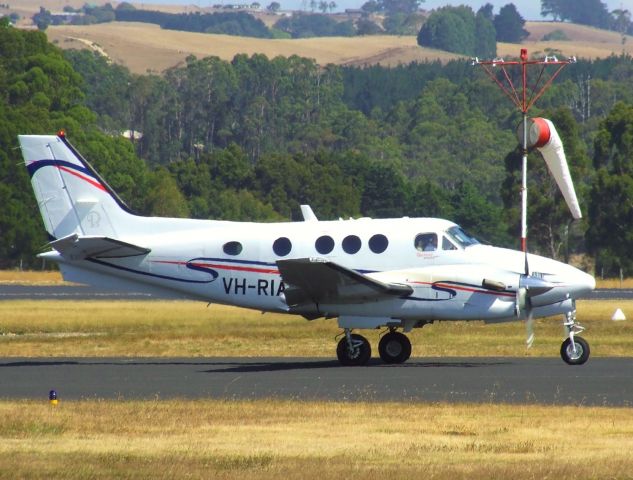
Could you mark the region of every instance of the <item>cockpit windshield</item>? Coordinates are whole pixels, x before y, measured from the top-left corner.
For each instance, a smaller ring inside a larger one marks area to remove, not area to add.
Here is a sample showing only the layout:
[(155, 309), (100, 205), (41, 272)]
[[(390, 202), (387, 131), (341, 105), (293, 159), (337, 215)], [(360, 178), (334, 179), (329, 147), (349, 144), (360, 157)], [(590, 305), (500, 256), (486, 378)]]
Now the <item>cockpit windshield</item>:
[(452, 240), (463, 248), (481, 243), (475, 238), (466, 233), (460, 226), (455, 226), (450, 228), (446, 231), (446, 235)]

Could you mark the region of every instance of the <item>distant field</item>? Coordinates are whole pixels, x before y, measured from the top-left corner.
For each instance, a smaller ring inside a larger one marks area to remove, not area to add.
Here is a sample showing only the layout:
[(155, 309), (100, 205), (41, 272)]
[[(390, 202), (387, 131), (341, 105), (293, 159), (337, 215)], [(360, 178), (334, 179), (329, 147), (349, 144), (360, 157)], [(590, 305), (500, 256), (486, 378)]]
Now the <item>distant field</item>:
[(192, 54), (200, 58), (213, 55), (229, 61), (238, 53), (252, 54), (261, 53), (269, 57), (298, 55), (314, 59), (320, 64), (370, 65), (377, 64), (392, 66), (399, 64), (407, 64), (413, 61), (438, 60), (446, 61), (459, 57), (458, 55), (417, 46), (415, 37), (380, 36), (358, 37), (335, 37), (289, 40), (276, 40), (162, 30), (157, 25), (129, 22), (116, 22), (105, 24), (86, 26), (63, 26), (49, 27), (47, 33), (50, 40), (62, 48), (88, 48), (83, 40), (102, 48), (113, 61), (126, 66), (135, 73), (144, 73), (148, 71), (161, 72), (168, 68), (182, 64), (185, 58)]
[[(213, 55), (229, 61), (238, 53), (252, 54), (261, 52), (269, 57), (298, 55), (314, 59), (320, 64), (356, 65), (360, 66), (380, 64), (386, 66), (436, 60), (445, 61), (461, 57), (452, 53), (418, 47), (415, 36), (401, 36), (333, 37), (290, 40), (274, 40), (162, 30), (156, 25), (128, 22), (116, 22), (106, 24), (83, 26), (51, 26), (47, 31), (50, 40), (62, 48), (90, 48), (103, 51), (115, 62), (126, 66), (134, 73), (161, 72), (168, 68), (182, 64), (188, 55), (194, 55), (200, 58)], [(520, 48), (526, 46), (531, 53), (542, 52), (549, 48), (561, 51), (565, 55), (581, 58), (600, 58), (625, 52), (633, 55), (633, 37), (628, 37), (623, 47), (620, 34), (582, 26), (549, 22), (528, 22), (527, 29), (532, 32), (528, 41), (521, 45), (500, 43), (498, 49), (499, 56), (518, 56)], [(541, 42), (543, 35), (557, 29), (563, 30), (571, 41)]]

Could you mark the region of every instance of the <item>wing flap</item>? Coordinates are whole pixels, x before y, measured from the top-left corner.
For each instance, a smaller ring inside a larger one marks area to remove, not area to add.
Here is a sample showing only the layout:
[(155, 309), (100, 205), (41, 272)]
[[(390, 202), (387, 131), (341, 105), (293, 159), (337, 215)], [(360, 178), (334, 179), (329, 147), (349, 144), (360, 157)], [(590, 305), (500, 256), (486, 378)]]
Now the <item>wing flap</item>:
[(108, 237), (94, 236), (79, 237), (76, 233), (68, 236), (52, 242), (49, 245), (65, 257), (75, 260), (86, 258), (118, 258), (145, 255), (152, 250)]
[(283, 280), (287, 286), (284, 292), (288, 306), (297, 306), (308, 303), (346, 304), (392, 297), (404, 297), (413, 293), (412, 287), (402, 284), (381, 282), (332, 262), (318, 258), (305, 258), (301, 259), (279, 260), (277, 264)]

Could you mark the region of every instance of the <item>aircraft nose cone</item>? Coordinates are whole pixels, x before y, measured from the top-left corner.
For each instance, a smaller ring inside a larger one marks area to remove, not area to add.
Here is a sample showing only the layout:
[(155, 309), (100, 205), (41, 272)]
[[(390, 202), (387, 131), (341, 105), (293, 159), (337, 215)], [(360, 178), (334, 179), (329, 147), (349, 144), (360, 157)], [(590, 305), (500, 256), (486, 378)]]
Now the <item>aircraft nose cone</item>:
[(588, 295), (594, 290), (596, 285), (594, 277), (580, 270), (574, 268), (573, 274), (568, 279), (568, 283), (570, 291), (570, 296), (574, 298), (579, 298)]
[(587, 294), (591, 292), (595, 289), (596, 285), (595, 279), (593, 276), (583, 272), (582, 286), (581, 288), (583, 292), (583, 294)]

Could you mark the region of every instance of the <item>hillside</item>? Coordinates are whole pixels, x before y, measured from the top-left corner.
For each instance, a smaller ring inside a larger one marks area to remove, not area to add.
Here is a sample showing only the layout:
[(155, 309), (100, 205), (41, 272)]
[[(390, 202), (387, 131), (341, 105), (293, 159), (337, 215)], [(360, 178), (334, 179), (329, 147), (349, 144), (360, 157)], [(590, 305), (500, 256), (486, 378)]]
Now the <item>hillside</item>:
[[(633, 37), (627, 36), (623, 46), (621, 35), (615, 32), (597, 29), (592, 27), (556, 22), (526, 22), (526, 29), (531, 33), (522, 45), (528, 48), (529, 53), (544, 52), (548, 49), (560, 50), (564, 55), (589, 59), (604, 58), (612, 54), (619, 54), (623, 52), (633, 55)], [(520, 46), (515, 44), (498, 43), (498, 55), (503, 56), (518, 56)], [(562, 30), (570, 40), (564, 41), (542, 41), (543, 36), (556, 30)]]
[[(115, 62), (126, 66), (135, 73), (158, 72), (181, 64), (188, 55), (203, 57), (213, 55), (229, 61), (238, 53), (252, 54), (261, 52), (269, 57), (298, 55), (315, 59), (319, 64), (362, 65), (380, 64), (390, 66), (417, 61), (448, 60), (460, 57), (458, 55), (417, 46), (415, 37), (377, 36), (346, 38), (316, 38), (293, 40), (271, 40), (162, 30), (156, 25), (138, 23), (116, 22), (107, 24), (84, 26), (62, 26), (50, 27), (47, 31), (50, 40), (63, 48), (92, 48), (106, 54)], [(566, 55), (593, 59), (626, 52), (633, 55), (633, 37), (627, 37), (627, 41), (622, 46), (621, 36), (616, 33), (577, 25), (549, 22), (528, 22), (526, 26), (531, 35), (525, 43), (531, 53), (544, 52), (548, 49), (554, 49)], [(518, 56), (519, 45), (498, 43), (499, 56)], [(542, 36), (554, 30), (563, 30), (570, 40), (542, 42)]]
[(200, 58), (213, 55), (229, 61), (237, 54), (242, 53), (250, 54), (263, 53), (269, 57), (297, 55), (315, 59), (320, 64), (369, 65), (378, 63), (390, 66), (414, 61), (437, 60), (447, 61), (460, 56), (449, 53), (417, 46), (415, 37), (380, 36), (362, 37), (334, 37), (287, 40), (274, 40), (162, 30), (156, 25), (126, 22), (116, 22), (105, 24), (86, 26), (62, 26), (50, 27), (47, 31), (50, 40), (63, 48), (85, 48), (89, 45), (103, 49), (112, 60), (126, 66), (133, 72), (144, 73), (149, 70), (156, 72), (181, 64), (188, 55), (194, 55)]

